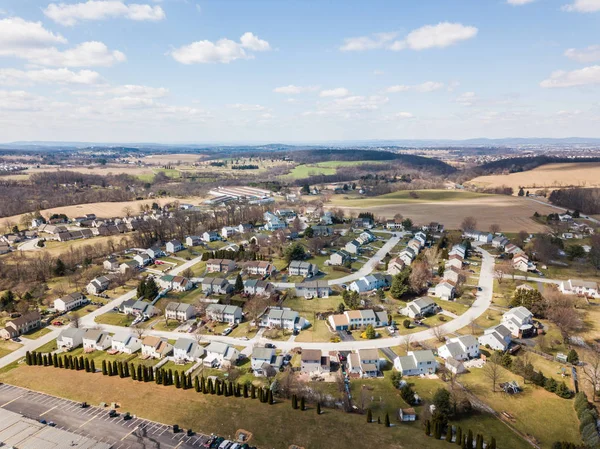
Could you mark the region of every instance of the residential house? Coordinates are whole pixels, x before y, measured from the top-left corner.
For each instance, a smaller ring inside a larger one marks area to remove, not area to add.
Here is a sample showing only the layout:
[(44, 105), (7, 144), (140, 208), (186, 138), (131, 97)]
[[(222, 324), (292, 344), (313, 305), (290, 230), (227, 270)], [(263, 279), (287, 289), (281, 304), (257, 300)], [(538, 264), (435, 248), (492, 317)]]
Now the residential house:
[(495, 248), (501, 249), (506, 247), (510, 242), (509, 241), (505, 236), (501, 235), (497, 236), (495, 236), (492, 240), (492, 246)]
[(464, 245), (456, 244), (458, 245), (454, 245), (449, 253), (449, 257), (451, 257), (454, 255), (460, 256), (461, 260), (465, 260), (467, 253), (466, 247)]
[(398, 257), (394, 257), (388, 262), (387, 273), (388, 275), (392, 275), (393, 276), (399, 274), (404, 268), (405, 264), (403, 260)]
[(346, 244), (344, 248), (346, 252), (350, 253), (351, 254), (357, 254), (360, 252), (361, 244), (355, 239)]
[(358, 293), (364, 293), (370, 291), (388, 287), (391, 285), (392, 279), (391, 275), (386, 275), (379, 273), (373, 273), (375, 274), (370, 274), (355, 281), (350, 284), (349, 289)]
[(389, 325), (387, 312), (383, 311), (377, 311), (370, 309), (366, 309), (362, 310), (348, 310), (340, 314), (334, 314), (329, 316), (328, 321), (332, 329), (337, 331), (342, 330), (355, 329), (371, 325), (374, 327), (383, 327)]
[(127, 333), (122, 334), (113, 336), (111, 344), (111, 351), (129, 354), (133, 354), (141, 349), (142, 344), (141, 340), (132, 335)]
[(73, 328), (67, 328), (62, 331), (57, 338), (57, 348), (65, 350), (69, 350), (73, 349), (82, 345), (83, 341), (83, 337), (86, 332), (86, 329)]
[(154, 246), (146, 250), (146, 254), (152, 259), (156, 259), (160, 257), (165, 256), (165, 252), (157, 246)]
[(459, 269), (452, 267), (450, 267), (445, 269), (443, 275), (442, 274), (442, 279), (451, 283), (454, 285), (458, 284), (460, 281), (461, 277)]
[(332, 212), (328, 211), (325, 211), (320, 218), (320, 223), (322, 223), (324, 225), (332, 225), (333, 223), (333, 217)]
[(328, 298), (331, 292), (331, 288), (329, 285), (328, 281), (322, 280), (317, 280), (315, 281), (307, 281), (296, 284), (296, 296), (303, 297), (308, 299), (313, 298)]
[(296, 276), (311, 277), (315, 275), (320, 271), (317, 265), (307, 262), (294, 260), (290, 262), (288, 269), (289, 276)]
[(236, 266), (235, 261), (230, 259), (209, 259), (206, 263), (207, 272), (211, 273), (220, 272), (227, 273), (234, 270)]
[(205, 242), (211, 242), (220, 240), (219, 234), (215, 231), (205, 231), (202, 236), (202, 240)]
[(239, 306), (218, 304), (209, 304), (206, 309), (206, 314), (208, 318), (214, 321), (227, 323), (232, 324), (241, 322), (243, 318), (242, 310)]
[(270, 307), (260, 318), (260, 326), (263, 327), (293, 330), (301, 330), (307, 326), (307, 323), (305, 319), (299, 316), (298, 312), (294, 311), (289, 308), (275, 307)]
[(416, 421), (417, 416), (415, 411), (414, 408), (407, 408), (403, 409), (401, 407), (398, 411), (398, 417), (401, 422), (411, 422)]
[(112, 280), (109, 276), (100, 276), (90, 281), (90, 283), (86, 286), (86, 290), (89, 294), (96, 295), (103, 292), (108, 289)]
[(226, 294), (233, 290), (233, 287), (226, 278), (217, 278), (205, 277), (202, 282), (202, 291), (208, 294)]
[(536, 269), (535, 265), (529, 261), (529, 257), (524, 253), (519, 253), (513, 257), (512, 262), (513, 267), (517, 270), (525, 272), (532, 271)]
[(489, 244), (492, 243), (493, 237), (494, 236), (490, 233), (486, 233), (478, 231), (466, 231), (463, 235), (464, 237), (472, 240), (476, 242), (480, 242), (485, 244)]
[(463, 265), (463, 259), (459, 256), (455, 254), (451, 256), (449, 256), (449, 258), (445, 263), (444, 269), (448, 269), (453, 268), (460, 270), (462, 269)]
[(56, 299), (53, 304), (55, 309), (60, 312), (67, 312), (84, 305), (88, 303), (89, 301), (82, 293), (78, 292), (74, 292), (61, 298)]
[(441, 358), (446, 359), (452, 358), (458, 361), (461, 361), (479, 357), (479, 342), (473, 335), (464, 335), (459, 337), (448, 339), (445, 344), (438, 349), (438, 354)]
[(182, 276), (164, 275), (158, 279), (158, 283), (161, 288), (182, 292), (192, 289), (193, 283), (188, 279)]
[(351, 262), (352, 257), (351, 256), (347, 251), (343, 250), (339, 250), (330, 256), (329, 261), (329, 265), (337, 266), (341, 266), (346, 264), (347, 262)]
[(205, 348), (206, 356), (203, 361), (203, 365), (215, 368), (225, 368), (234, 365), (239, 356), (239, 351), (232, 346), (222, 342), (213, 341)]
[(196, 316), (196, 311), (195, 307), (191, 304), (180, 303), (176, 302), (170, 302), (165, 309), (165, 317), (168, 319), (172, 319), (180, 322), (184, 322), (190, 320)]
[(149, 303), (139, 300), (132, 299), (126, 301), (122, 303), (120, 307), (120, 311), (128, 315), (141, 316), (148, 318), (150, 318), (156, 315), (160, 312), (159, 309), (153, 306)]
[(13, 338), (39, 328), (41, 324), (41, 314), (37, 311), (32, 311), (24, 314), (5, 323), (5, 328), (0, 330), (0, 337), (6, 339)]
[(455, 287), (449, 281), (443, 281), (436, 285), (435, 290), (435, 296), (443, 300), (449, 301), (454, 298), (455, 291)]
[(348, 368), (348, 372), (350, 375), (357, 374), (361, 377), (377, 377), (379, 373), (380, 365), (378, 350), (373, 348), (374, 349), (361, 349), (356, 352), (351, 353), (348, 357), (347, 362)]
[(417, 253), (411, 248), (409, 247), (405, 247), (399, 254), (398, 258), (407, 266), (412, 264), (412, 262), (416, 256)]
[(449, 357), (444, 360), (444, 365), (448, 371), (454, 374), (461, 374), (467, 371), (466, 370), (466, 369), (463, 362), (455, 359), (453, 357)]
[(417, 240), (422, 245), (420, 245), (421, 247), (425, 246), (427, 237), (426, 238), (426, 234), (424, 232), (418, 231), (414, 236), (414, 240)]
[(108, 271), (117, 271), (120, 265), (117, 259), (115, 258), (109, 258), (103, 262), (103, 268)]
[(504, 249), (505, 253), (511, 254), (515, 255), (514, 254), (522, 253), (523, 251), (521, 248), (511, 243), (510, 243), (506, 245), (505, 245)]
[(119, 269), (119, 271), (123, 274), (127, 273), (130, 270), (138, 269), (139, 265), (138, 261), (134, 260), (130, 260), (120, 264)]
[(364, 217), (362, 218), (358, 218), (353, 221), (352, 225), (354, 228), (369, 229), (373, 227), (373, 220), (369, 218)]
[(112, 338), (109, 333), (98, 329), (87, 329), (82, 339), (84, 352), (103, 351), (111, 347), (112, 342)]
[(511, 332), (507, 327), (502, 324), (497, 325), (484, 330), (484, 334), (478, 338), (479, 344), (485, 347), (489, 347), (494, 350), (503, 351), (507, 350), (512, 340), (512, 336)]
[(266, 223), (264, 227), (266, 231), (274, 231), (288, 227), (286, 221), (281, 219), (272, 213), (270, 212), (264, 212), (264, 219)]
[(277, 356), (274, 348), (258, 347), (254, 347), (251, 356), (251, 367), (255, 376), (261, 377), (263, 376), (274, 377), (283, 364), (283, 356)]
[(266, 261), (252, 261), (245, 263), (244, 268), (247, 274), (254, 275), (259, 275), (261, 276), (270, 275), (276, 271), (275, 266), (270, 263)]
[(173, 347), (173, 358), (178, 362), (196, 362), (200, 360), (204, 355), (204, 348), (195, 341), (195, 340), (187, 338), (179, 338)]
[(568, 294), (588, 297), (592, 297), (598, 299), (600, 296), (598, 289), (598, 283), (594, 281), (587, 281), (574, 279), (570, 279), (566, 281), (562, 281), (559, 285), (559, 290), (564, 294)]
[(333, 233), (333, 228), (329, 227), (330, 226), (314, 225), (316, 226), (312, 226), (313, 232), (315, 237), (327, 237), (332, 235)]
[(200, 236), (187, 236), (185, 240), (185, 244), (189, 247), (201, 246), (202, 242), (202, 237)]
[(329, 355), (323, 355), (323, 351), (316, 349), (303, 349), (301, 356), (301, 365), (300, 369), (302, 373), (309, 374), (318, 374), (330, 372), (331, 367), (330, 364), (330, 359)]
[(438, 364), (432, 351), (430, 350), (421, 350), (417, 351), (409, 351), (407, 355), (396, 357), (394, 361), (394, 368), (402, 374), (402, 376), (408, 376), (434, 374), (437, 370)]
[(221, 230), (221, 238), (225, 240), (232, 237), (239, 232), (237, 227), (229, 226), (224, 226)]
[(182, 244), (179, 240), (175, 239), (166, 243), (166, 252), (172, 254), (181, 251), (186, 248)]
[(510, 331), (513, 336), (519, 338), (529, 336), (534, 333), (533, 320), (533, 315), (528, 309), (522, 306), (518, 306), (508, 311), (503, 314), (501, 323)]
[(253, 228), (252, 224), (248, 223), (242, 223), (236, 228), (238, 229), (238, 233), (243, 234), (245, 234), (251, 232)]
[(402, 221), (401, 219), (391, 219), (386, 221), (386, 228), (389, 230), (399, 230), (399, 231), (403, 230), (403, 226)]
[(162, 359), (170, 354), (173, 350), (173, 346), (169, 344), (167, 339), (163, 337), (151, 336), (146, 336), (142, 341), (142, 345), (141, 350), (143, 358), (147, 358)]
[(416, 318), (425, 317), (430, 315), (435, 314), (438, 308), (437, 304), (429, 297), (422, 297), (408, 303), (401, 311), (402, 314), (411, 318)]
[(249, 279), (244, 282), (244, 293), (248, 295), (266, 296), (270, 296), (274, 291), (274, 285), (267, 281), (253, 279)]
[(141, 253), (134, 255), (133, 259), (138, 265), (138, 267), (144, 267), (152, 262), (152, 259), (147, 253), (143, 252), (145, 253)]
[(6, 254), (11, 251), (11, 247), (8, 244), (4, 243), (0, 243), (0, 255), (5, 254)]

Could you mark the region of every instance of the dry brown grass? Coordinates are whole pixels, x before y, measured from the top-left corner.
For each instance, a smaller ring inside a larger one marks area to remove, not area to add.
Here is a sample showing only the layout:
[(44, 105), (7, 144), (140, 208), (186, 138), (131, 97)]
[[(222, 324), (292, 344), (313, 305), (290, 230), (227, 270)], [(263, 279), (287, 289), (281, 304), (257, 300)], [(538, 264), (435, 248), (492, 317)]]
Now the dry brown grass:
[(62, 167), (58, 170), (56, 166), (48, 166), (37, 168), (30, 168), (21, 174), (4, 176), (2, 179), (8, 179), (21, 180), (26, 179), (32, 174), (49, 172), (66, 171), (76, 172), (85, 174), (104, 175), (110, 175), (125, 174), (133, 176), (148, 175), (153, 175), (154, 173), (152, 167), (139, 167), (127, 165), (106, 165), (104, 166), (100, 166), (82, 167), (84, 166)]
[(559, 164), (549, 164), (543, 165), (532, 170), (504, 175), (494, 175), (482, 176), (472, 179), (468, 184), (484, 187), (497, 187), (505, 185), (513, 188), (516, 195), (520, 187), (531, 190), (546, 188), (555, 188), (569, 186), (596, 187), (600, 185), (600, 163), (561, 163)]
[(207, 156), (203, 154), (166, 154), (164, 155), (150, 155), (142, 158), (142, 162), (146, 164), (158, 165), (175, 164), (179, 162), (188, 165), (199, 161), (204, 159)]

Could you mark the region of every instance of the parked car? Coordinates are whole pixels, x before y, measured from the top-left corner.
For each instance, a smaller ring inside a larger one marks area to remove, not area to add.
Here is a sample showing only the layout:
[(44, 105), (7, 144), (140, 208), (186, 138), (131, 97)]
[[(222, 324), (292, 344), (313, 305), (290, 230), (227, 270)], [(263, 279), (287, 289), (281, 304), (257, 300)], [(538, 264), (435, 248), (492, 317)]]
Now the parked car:
[(233, 329), (230, 327), (227, 328), (223, 331), (221, 335), (225, 336), (229, 335), (232, 331)]
[(89, 406), (90, 405), (86, 402), (82, 402), (80, 405), (80, 408), (85, 409), (83, 408), (88, 408)]
[(50, 421), (48, 422), (48, 426), (53, 427), (57, 426), (56, 425), (54, 422)]
[(123, 420), (128, 421), (126, 420), (131, 420), (132, 418), (131, 414), (128, 412), (126, 412), (123, 416)]
[(264, 346), (265, 348), (274, 349), (276, 348), (274, 344), (270, 343), (266, 343)]
[(39, 421), (40, 423), (45, 425), (46, 423), (47, 425), (47, 421), (44, 419), (40, 419)]
[(118, 413), (114, 409), (109, 411), (109, 415), (107, 415), (111, 418), (117, 417), (118, 415)]

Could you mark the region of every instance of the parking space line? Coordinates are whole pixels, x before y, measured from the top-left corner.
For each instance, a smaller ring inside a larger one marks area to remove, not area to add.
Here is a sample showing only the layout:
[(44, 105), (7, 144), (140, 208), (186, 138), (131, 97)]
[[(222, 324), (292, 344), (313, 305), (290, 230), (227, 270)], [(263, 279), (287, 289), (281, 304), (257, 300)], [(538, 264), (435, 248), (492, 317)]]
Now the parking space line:
[(129, 432), (122, 438), (121, 439), (122, 442), (124, 440), (132, 434), (137, 430), (137, 427), (133, 429)]
[[(135, 426), (137, 429), (137, 424), (139, 424), (140, 422), (140, 420), (136, 418), (133, 420), (132, 420), (130, 424), (126, 425), (127, 428), (130, 428), (135, 422), (136, 424), (136, 426)], [(137, 420), (137, 423), (136, 422)]]
[(1, 405), (0, 407), (2, 407), (2, 408), (8, 405), (24, 396), (24, 395), (25, 394), (21, 395)]
[(42, 416), (57, 408), (57, 406), (55, 406), (51, 408), (44, 412), (39, 415), (40, 416)]
[(94, 419), (95, 419), (95, 416), (91, 418), (79, 426), (79, 428), (81, 428), (87, 424)]

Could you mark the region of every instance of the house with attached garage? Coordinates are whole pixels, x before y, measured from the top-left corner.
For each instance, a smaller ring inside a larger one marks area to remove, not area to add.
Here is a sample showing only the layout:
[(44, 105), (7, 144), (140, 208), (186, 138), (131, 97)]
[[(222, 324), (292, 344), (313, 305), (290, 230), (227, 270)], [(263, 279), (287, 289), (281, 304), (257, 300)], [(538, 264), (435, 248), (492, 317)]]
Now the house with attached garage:
[(238, 233), (243, 234), (251, 232), (253, 228), (252, 224), (248, 223), (242, 223), (236, 228), (238, 229)]
[(202, 362), (206, 366), (214, 368), (226, 368), (235, 364), (239, 356), (239, 351), (232, 346), (222, 342), (212, 341), (205, 349), (206, 355)]
[(587, 281), (574, 279), (570, 279), (566, 281), (562, 281), (559, 285), (559, 290), (564, 294), (575, 295), (596, 298), (597, 300), (600, 296), (598, 289), (598, 283), (594, 281)]
[(331, 370), (331, 364), (329, 355), (324, 355), (322, 350), (318, 349), (303, 349), (301, 356), (301, 364), (300, 371), (305, 374), (314, 374), (329, 373)]
[(383, 311), (375, 311), (371, 309), (365, 309), (363, 310), (348, 310), (341, 314), (333, 314), (328, 317), (328, 322), (333, 330), (346, 330), (364, 327), (370, 324), (374, 327), (383, 327), (389, 325), (387, 312)]
[(242, 309), (238, 306), (231, 305), (217, 304), (209, 304), (206, 309), (206, 316), (211, 320), (230, 324), (239, 323), (242, 321), (243, 317)]
[(332, 235), (333, 233), (333, 228), (328, 226), (316, 225), (312, 227), (315, 237), (327, 237)]
[(103, 351), (111, 347), (112, 343), (112, 338), (109, 333), (101, 330), (95, 329), (87, 329), (82, 339), (84, 352)]
[(409, 376), (425, 374), (434, 374), (437, 370), (438, 364), (432, 351), (430, 350), (421, 350), (417, 351), (409, 351), (406, 356), (399, 356), (394, 359), (394, 368), (404, 376)]
[(251, 357), (251, 367), (255, 376), (260, 377), (265, 376), (274, 377), (283, 364), (283, 356), (280, 355), (276, 355), (275, 349), (263, 347), (254, 347)]
[(215, 273), (219, 272), (228, 273), (234, 270), (236, 266), (235, 261), (228, 259), (209, 259), (206, 263), (207, 272), (211, 273)]
[(160, 257), (165, 256), (165, 252), (157, 246), (154, 246), (146, 250), (146, 254), (152, 259), (156, 259)]
[(455, 292), (455, 288), (453, 284), (447, 281), (443, 281), (436, 285), (435, 290), (435, 296), (443, 300), (449, 301), (453, 299)]
[(173, 358), (178, 362), (196, 362), (200, 360), (204, 355), (204, 348), (200, 345), (194, 340), (187, 338), (179, 338), (173, 347)]
[(346, 244), (344, 248), (346, 252), (350, 253), (351, 254), (357, 254), (360, 252), (361, 244), (355, 239)]
[(215, 231), (208, 231), (203, 233), (202, 238), (203, 241), (208, 243), (209, 242), (217, 241), (220, 240), (219, 234)]
[(108, 258), (110, 259), (106, 259), (103, 263), (103, 268), (107, 271), (117, 271), (119, 267), (119, 261), (115, 258)]
[(463, 233), (464, 237), (472, 240), (476, 242), (482, 242), (480, 243), (488, 244), (492, 243), (493, 237), (492, 233), (488, 233), (477, 231), (467, 231)]
[(270, 307), (267, 312), (260, 317), (260, 326), (263, 327), (293, 330), (303, 330), (309, 323), (303, 318), (299, 316), (299, 313), (289, 308), (275, 307)]
[(0, 330), (0, 337), (7, 339), (13, 338), (39, 328), (41, 324), (41, 316), (38, 310), (23, 314), (19, 317), (6, 322), (5, 328)]
[(89, 301), (82, 293), (78, 292), (74, 292), (61, 298), (56, 299), (53, 304), (55, 309), (60, 312), (67, 312), (72, 310), (78, 307), (80, 307), (89, 303)]
[(142, 345), (142, 341), (134, 336), (127, 333), (122, 334), (113, 336), (111, 344), (111, 351), (123, 353), (128, 354), (132, 354), (140, 350)]
[(529, 261), (529, 257), (524, 253), (519, 253), (514, 256), (512, 260), (512, 264), (515, 269), (521, 271), (525, 272), (532, 271), (536, 270), (536, 266)]
[(181, 251), (185, 248), (183, 244), (178, 240), (175, 239), (168, 242), (167, 241), (166, 248), (166, 252), (172, 254)]
[(427, 297), (422, 297), (407, 303), (406, 307), (401, 309), (401, 314), (408, 317), (413, 318), (425, 317), (430, 315), (435, 314), (438, 309), (437, 305), (431, 298)]
[(191, 304), (180, 303), (176, 302), (170, 302), (167, 306), (165, 310), (165, 317), (168, 319), (172, 319), (180, 322), (184, 322), (190, 320), (196, 316), (196, 311), (195, 307)]
[(403, 230), (403, 226), (402, 221), (401, 219), (391, 219), (386, 221), (386, 229), (391, 230)]
[(270, 275), (276, 271), (275, 266), (270, 263), (266, 261), (251, 261), (244, 264), (244, 269), (247, 274), (254, 275), (259, 275), (261, 276)]
[(122, 303), (119, 309), (120, 312), (128, 315), (141, 316), (151, 318), (159, 313), (159, 309), (149, 303), (139, 300), (131, 299)]
[(139, 267), (144, 267), (152, 262), (152, 258), (146, 253), (139, 253), (133, 257), (133, 260), (137, 263)]
[(193, 283), (188, 279), (182, 276), (164, 275), (158, 281), (159, 285), (163, 288), (172, 290), (180, 292), (184, 292), (193, 289)]
[(510, 345), (512, 340), (512, 336), (511, 332), (507, 327), (502, 324), (500, 324), (484, 330), (484, 334), (478, 338), (479, 344), (482, 346), (487, 347), (489, 346), (493, 350), (504, 351), (508, 349)]
[(449, 259), (446, 261), (444, 266), (445, 270), (453, 268), (460, 270), (462, 269), (463, 265), (463, 260), (460, 256), (456, 255), (449, 256)]
[(361, 349), (356, 352), (352, 352), (347, 358), (348, 372), (351, 375), (357, 375), (362, 378), (369, 377), (378, 377), (380, 366), (379, 354), (377, 349)]
[(467, 254), (466, 247), (463, 245), (458, 244), (454, 245), (449, 253), (449, 258), (453, 255), (461, 256), (460, 257), (463, 261), (466, 257), (466, 252)]
[(202, 244), (202, 237), (200, 236), (187, 236), (185, 239), (185, 243), (188, 247), (192, 247), (199, 246)]
[(270, 212), (264, 212), (264, 219), (266, 223), (264, 227), (266, 231), (274, 231), (286, 228), (287, 226), (286, 221), (281, 219), (275, 215)]
[(86, 332), (86, 329), (72, 328), (67, 328), (62, 331), (59, 335), (57, 339), (57, 348), (65, 350), (70, 350), (78, 347), (83, 344), (83, 338)]
[(358, 293), (364, 293), (369, 291), (376, 290), (382, 288), (386, 288), (390, 286), (393, 278), (389, 275), (385, 275), (380, 273), (374, 273), (361, 278), (356, 281), (352, 282), (349, 287), (349, 290), (354, 291)]
[(207, 294), (226, 294), (233, 290), (233, 287), (226, 278), (217, 278), (205, 277), (202, 282), (202, 291)]
[(223, 239), (227, 239), (232, 237), (238, 233), (238, 229), (237, 227), (229, 226), (224, 226), (221, 230), (221, 236)]
[(503, 248), (510, 243), (508, 239), (504, 236), (502, 235), (498, 235), (500, 236), (495, 236), (492, 240), (492, 246), (495, 248)]
[(352, 259), (351, 254), (344, 250), (339, 250), (331, 255), (329, 259), (329, 265), (336, 266), (341, 266), (349, 262), (351, 262)]
[(405, 247), (399, 254), (399, 259), (406, 265), (411, 265), (413, 260), (416, 256), (416, 252), (411, 248), (409, 247)]
[(90, 281), (90, 282), (86, 287), (86, 289), (89, 294), (96, 295), (103, 292), (109, 288), (112, 278), (108, 276), (100, 276)]
[(163, 337), (151, 336), (146, 336), (142, 341), (142, 345), (141, 349), (142, 353), (142, 357), (147, 358), (161, 359), (171, 354), (173, 350), (173, 346), (169, 344), (167, 339)]
[(303, 297), (308, 299), (317, 298), (328, 298), (331, 293), (331, 288), (327, 280), (318, 280), (314, 281), (307, 281), (296, 284), (296, 297)]
[(438, 354), (440, 358), (447, 359), (452, 358), (459, 361), (468, 360), (474, 358), (478, 358), (480, 353), (478, 340), (473, 335), (465, 335), (459, 337), (448, 339), (446, 343), (438, 349)]
[(320, 271), (317, 265), (308, 262), (302, 261), (294, 260), (290, 262), (288, 269), (289, 276), (296, 276), (311, 277), (315, 275)]
[(274, 285), (267, 281), (253, 279), (249, 279), (244, 281), (244, 293), (248, 295), (269, 296), (274, 293)]
[(535, 333), (535, 329), (533, 325), (533, 315), (528, 309), (522, 306), (518, 306), (508, 311), (503, 314), (501, 323), (509, 330), (514, 337), (519, 338), (530, 336)]
[(135, 270), (139, 268), (139, 264), (137, 261), (133, 260), (129, 260), (129, 261), (124, 262), (119, 265), (119, 272), (123, 274), (124, 274), (131, 270)]
[(444, 272), (442, 276), (443, 280), (447, 281), (455, 285), (459, 283), (461, 277), (459, 269), (451, 267), (444, 269)]
[(401, 407), (398, 411), (398, 417), (401, 422), (411, 422), (416, 421), (417, 416), (415, 411), (414, 408), (407, 408), (403, 409)]
[(397, 275), (398, 274), (404, 269), (405, 265), (404, 261), (398, 257), (396, 257), (391, 259), (388, 263), (387, 270), (387, 274), (393, 276)]

